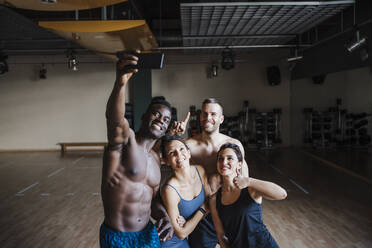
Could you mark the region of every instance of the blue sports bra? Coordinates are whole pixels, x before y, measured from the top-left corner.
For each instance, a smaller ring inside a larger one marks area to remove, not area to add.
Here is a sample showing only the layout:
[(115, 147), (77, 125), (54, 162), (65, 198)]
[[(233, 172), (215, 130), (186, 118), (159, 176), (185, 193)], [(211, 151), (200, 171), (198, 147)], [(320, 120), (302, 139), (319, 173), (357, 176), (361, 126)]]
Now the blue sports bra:
[(196, 166), (195, 167), (202, 185), (202, 187), (200, 193), (196, 197), (191, 200), (186, 200), (182, 198), (180, 194), (175, 187), (169, 184), (164, 184), (171, 187), (176, 191), (180, 198), (180, 203), (179, 201), (178, 208), (181, 216), (182, 216), (187, 220), (197, 211), (204, 202), (205, 198), (205, 194), (204, 187), (201, 177), (198, 170)]

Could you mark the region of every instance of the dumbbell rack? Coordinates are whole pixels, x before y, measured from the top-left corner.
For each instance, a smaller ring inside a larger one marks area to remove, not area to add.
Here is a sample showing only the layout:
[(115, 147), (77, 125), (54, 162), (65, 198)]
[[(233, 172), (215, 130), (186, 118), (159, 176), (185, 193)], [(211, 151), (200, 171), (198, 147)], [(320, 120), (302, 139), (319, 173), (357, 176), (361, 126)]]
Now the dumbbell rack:
[(281, 118), (281, 109), (275, 109), (271, 112), (257, 112), (254, 108), (249, 111), (250, 118), (249, 116), (248, 129), (248, 137), (244, 139), (248, 140), (247, 148), (266, 149), (273, 149), (275, 144), (279, 144), (282, 142), (281, 137), (280, 126)]
[(346, 114), (345, 117), (345, 124), (346, 128), (345, 132), (346, 138), (343, 143), (343, 146), (346, 146), (356, 148), (364, 148), (368, 146), (371, 142), (371, 137), (368, 133), (368, 125), (369, 123), (368, 118), (372, 117), (372, 114), (362, 113), (358, 114)]
[(256, 112), (256, 109), (249, 108), (248, 101), (244, 101), (243, 110), (239, 112), (238, 116), (226, 117), (220, 128), (220, 132), (225, 134), (231, 137), (238, 139), (242, 142), (243, 146), (249, 149), (270, 149), (274, 148), (274, 145), (282, 142), (281, 137), (280, 127), (281, 117), (281, 109), (278, 108), (274, 109), (270, 112)]
[(333, 138), (333, 134), (335, 129), (334, 120), (334, 113), (327, 111), (322, 112), (318, 111), (312, 111), (312, 109), (304, 109), (306, 123), (304, 143), (311, 143), (314, 148), (323, 148), (330, 147)]
[(249, 103), (248, 101), (244, 101), (243, 106), (243, 111), (239, 112), (239, 129), (240, 135), (239, 133), (240, 139), (240, 140), (245, 147), (247, 145), (249, 141), (249, 137), (250, 133), (249, 126), (250, 117), (249, 112)]
[(368, 118), (372, 117), (372, 114), (368, 114), (364, 113), (358, 114), (347, 113), (346, 109), (340, 109), (339, 105), (335, 108), (329, 108), (329, 111), (319, 112), (321, 111), (314, 111), (309, 108), (304, 109), (305, 119), (305, 132), (304, 143), (310, 144), (315, 148), (325, 149), (324, 148), (336, 147), (340, 148), (344, 147), (355, 148), (366, 148), (371, 142), (371, 137), (368, 133)]
[(240, 140), (240, 116), (226, 116), (224, 117), (224, 121), (221, 125), (220, 128), (220, 132), (229, 136)]

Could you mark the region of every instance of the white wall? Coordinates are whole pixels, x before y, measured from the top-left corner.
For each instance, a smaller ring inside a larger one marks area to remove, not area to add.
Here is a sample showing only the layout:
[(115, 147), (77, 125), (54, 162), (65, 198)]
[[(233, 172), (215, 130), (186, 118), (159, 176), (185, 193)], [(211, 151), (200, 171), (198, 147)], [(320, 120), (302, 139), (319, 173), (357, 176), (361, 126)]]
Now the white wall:
[[(58, 149), (57, 142), (71, 142), (106, 141), (105, 108), (115, 77), (115, 68), (113, 63), (80, 63), (80, 68), (78, 72), (73, 72), (69, 70), (64, 62), (66, 58), (62, 57), (48, 57), (49, 62), (39, 58), (28, 57), (14, 59), (10, 64), (10, 72), (0, 76), (0, 150), (25, 150)], [(194, 64), (168, 63), (162, 71), (153, 71), (152, 78), (152, 96), (163, 95), (178, 109), (178, 118), (184, 118), (191, 103), (199, 108), (202, 100), (208, 97), (215, 97), (219, 99), (224, 107), (225, 115), (236, 115), (242, 108), (244, 100), (248, 100), (251, 106), (260, 111), (267, 111), (279, 107), (283, 109), (282, 132), (284, 146), (289, 144), (289, 78), (285, 67), (281, 66), (282, 78), (281, 85), (273, 87), (268, 85), (266, 77), (266, 67), (275, 64), (269, 58), (264, 56), (260, 58), (256, 56), (237, 64), (235, 69), (228, 71), (220, 69), (218, 78), (207, 79), (206, 74), (207, 63)], [(38, 79), (37, 74), (41, 64), (30, 64), (36, 61), (45, 62), (47, 66), (47, 80)], [(199, 61), (197, 55), (192, 61)]]
[[(371, 68), (367, 67), (346, 71), (336, 73), (328, 74), (323, 85), (313, 85), (311, 78), (292, 81), (290, 89), (291, 93), (291, 143), (298, 146), (303, 145), (304, 129), (304, 121), (303, 108), (311, 107), (316, 110), (328, 110), (329, 107), (336, 106), (336, 98), (342, 98), (342, 108), (352, 113), (358, 113), (365, 112), (372, 113), (372, 77)], [(371, 123), (368, 127), (371, 133)], [(371, 117), (369, 122), (372, 122)]]
[(266, 67), (271, 64), (254, 62), (238, 63), (235, 68), (229, 71), (220, 69), (217, 77), (207, 80), (206, 73), (207, 64), (186, 64), (168, 65), (161, 71), (153, 71), (153, 96), (164, 95), (178, 111), (178, 119), (185, 118), (191, 104), (200, 109), (202, 101), (206, 98), (213, 97), (218, 99), (224, 108), (224, 114), (227, 116), (233, 116), (243, 109), (243, 100), (248, 100), (251, 108), (255, 108), (259, 111), (270, 111), (274, 108), (282, 108), (283, 112), (282, 121), (282, 133), (283, 145), (289, 145), (289, 78), (284, 67), (281, 68), (282, 76), (282, 83), (278, 86), (269, 86), (266, 76)]
[(53, 64), (47, 64), (47, 80), (38, 79), (38, 71), (41, 64), (30, 64), (21, 62), (29, 59), (18, 59), (11, 64), (9, 72), (0, 76), (0, 150), (35, 149), (49, 149), (58, 148), (55, 144), (59, 142), (86, 141), (106, 141), (106, 130), (104, 113), (107, 100), (115, 78), (114, 63), (81, 63), (78, 72), (69, 71), (66, 64), (59, 63)]

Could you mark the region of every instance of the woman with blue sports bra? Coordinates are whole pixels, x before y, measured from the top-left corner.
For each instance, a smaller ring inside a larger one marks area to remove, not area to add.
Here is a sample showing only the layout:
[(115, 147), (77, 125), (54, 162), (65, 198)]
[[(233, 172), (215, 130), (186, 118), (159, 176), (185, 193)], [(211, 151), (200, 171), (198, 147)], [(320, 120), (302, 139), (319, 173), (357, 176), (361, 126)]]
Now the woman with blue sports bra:
[(162, 157), (165, 163), (173, 169), (173, 174), (165, 183), (161, 191), (162, 199), (169, 216), (174, 229), (174, 233), (173, 238), (160, 244), (164, 248), (188, 248), (189, 246), (186, 238), (191, 234), (198, 224), (206, 215), (208, 211), (205, 204), (209, 191), (208, 181), (203, 167), (198, 165), (190, 165), (190, 151), (182, 138), (178, 136), (165, 136), (162, 140), (161, 151), (162, 149)]

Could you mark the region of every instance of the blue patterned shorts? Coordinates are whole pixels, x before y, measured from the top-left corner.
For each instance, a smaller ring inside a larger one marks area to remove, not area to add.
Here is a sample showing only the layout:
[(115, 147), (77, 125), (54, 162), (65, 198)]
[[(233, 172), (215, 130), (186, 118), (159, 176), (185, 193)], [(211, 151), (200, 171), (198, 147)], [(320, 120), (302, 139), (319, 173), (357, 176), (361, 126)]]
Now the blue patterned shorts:
[(147, 225), (142, 231), (136, 232), (122, 232), (110, 229), (109, 227), (104, 224), (101, 225), (100, 230), (100, 247), (103, 248), (160, 248), (160, 241), (155, 227), (150, 220), (150, 222)]

